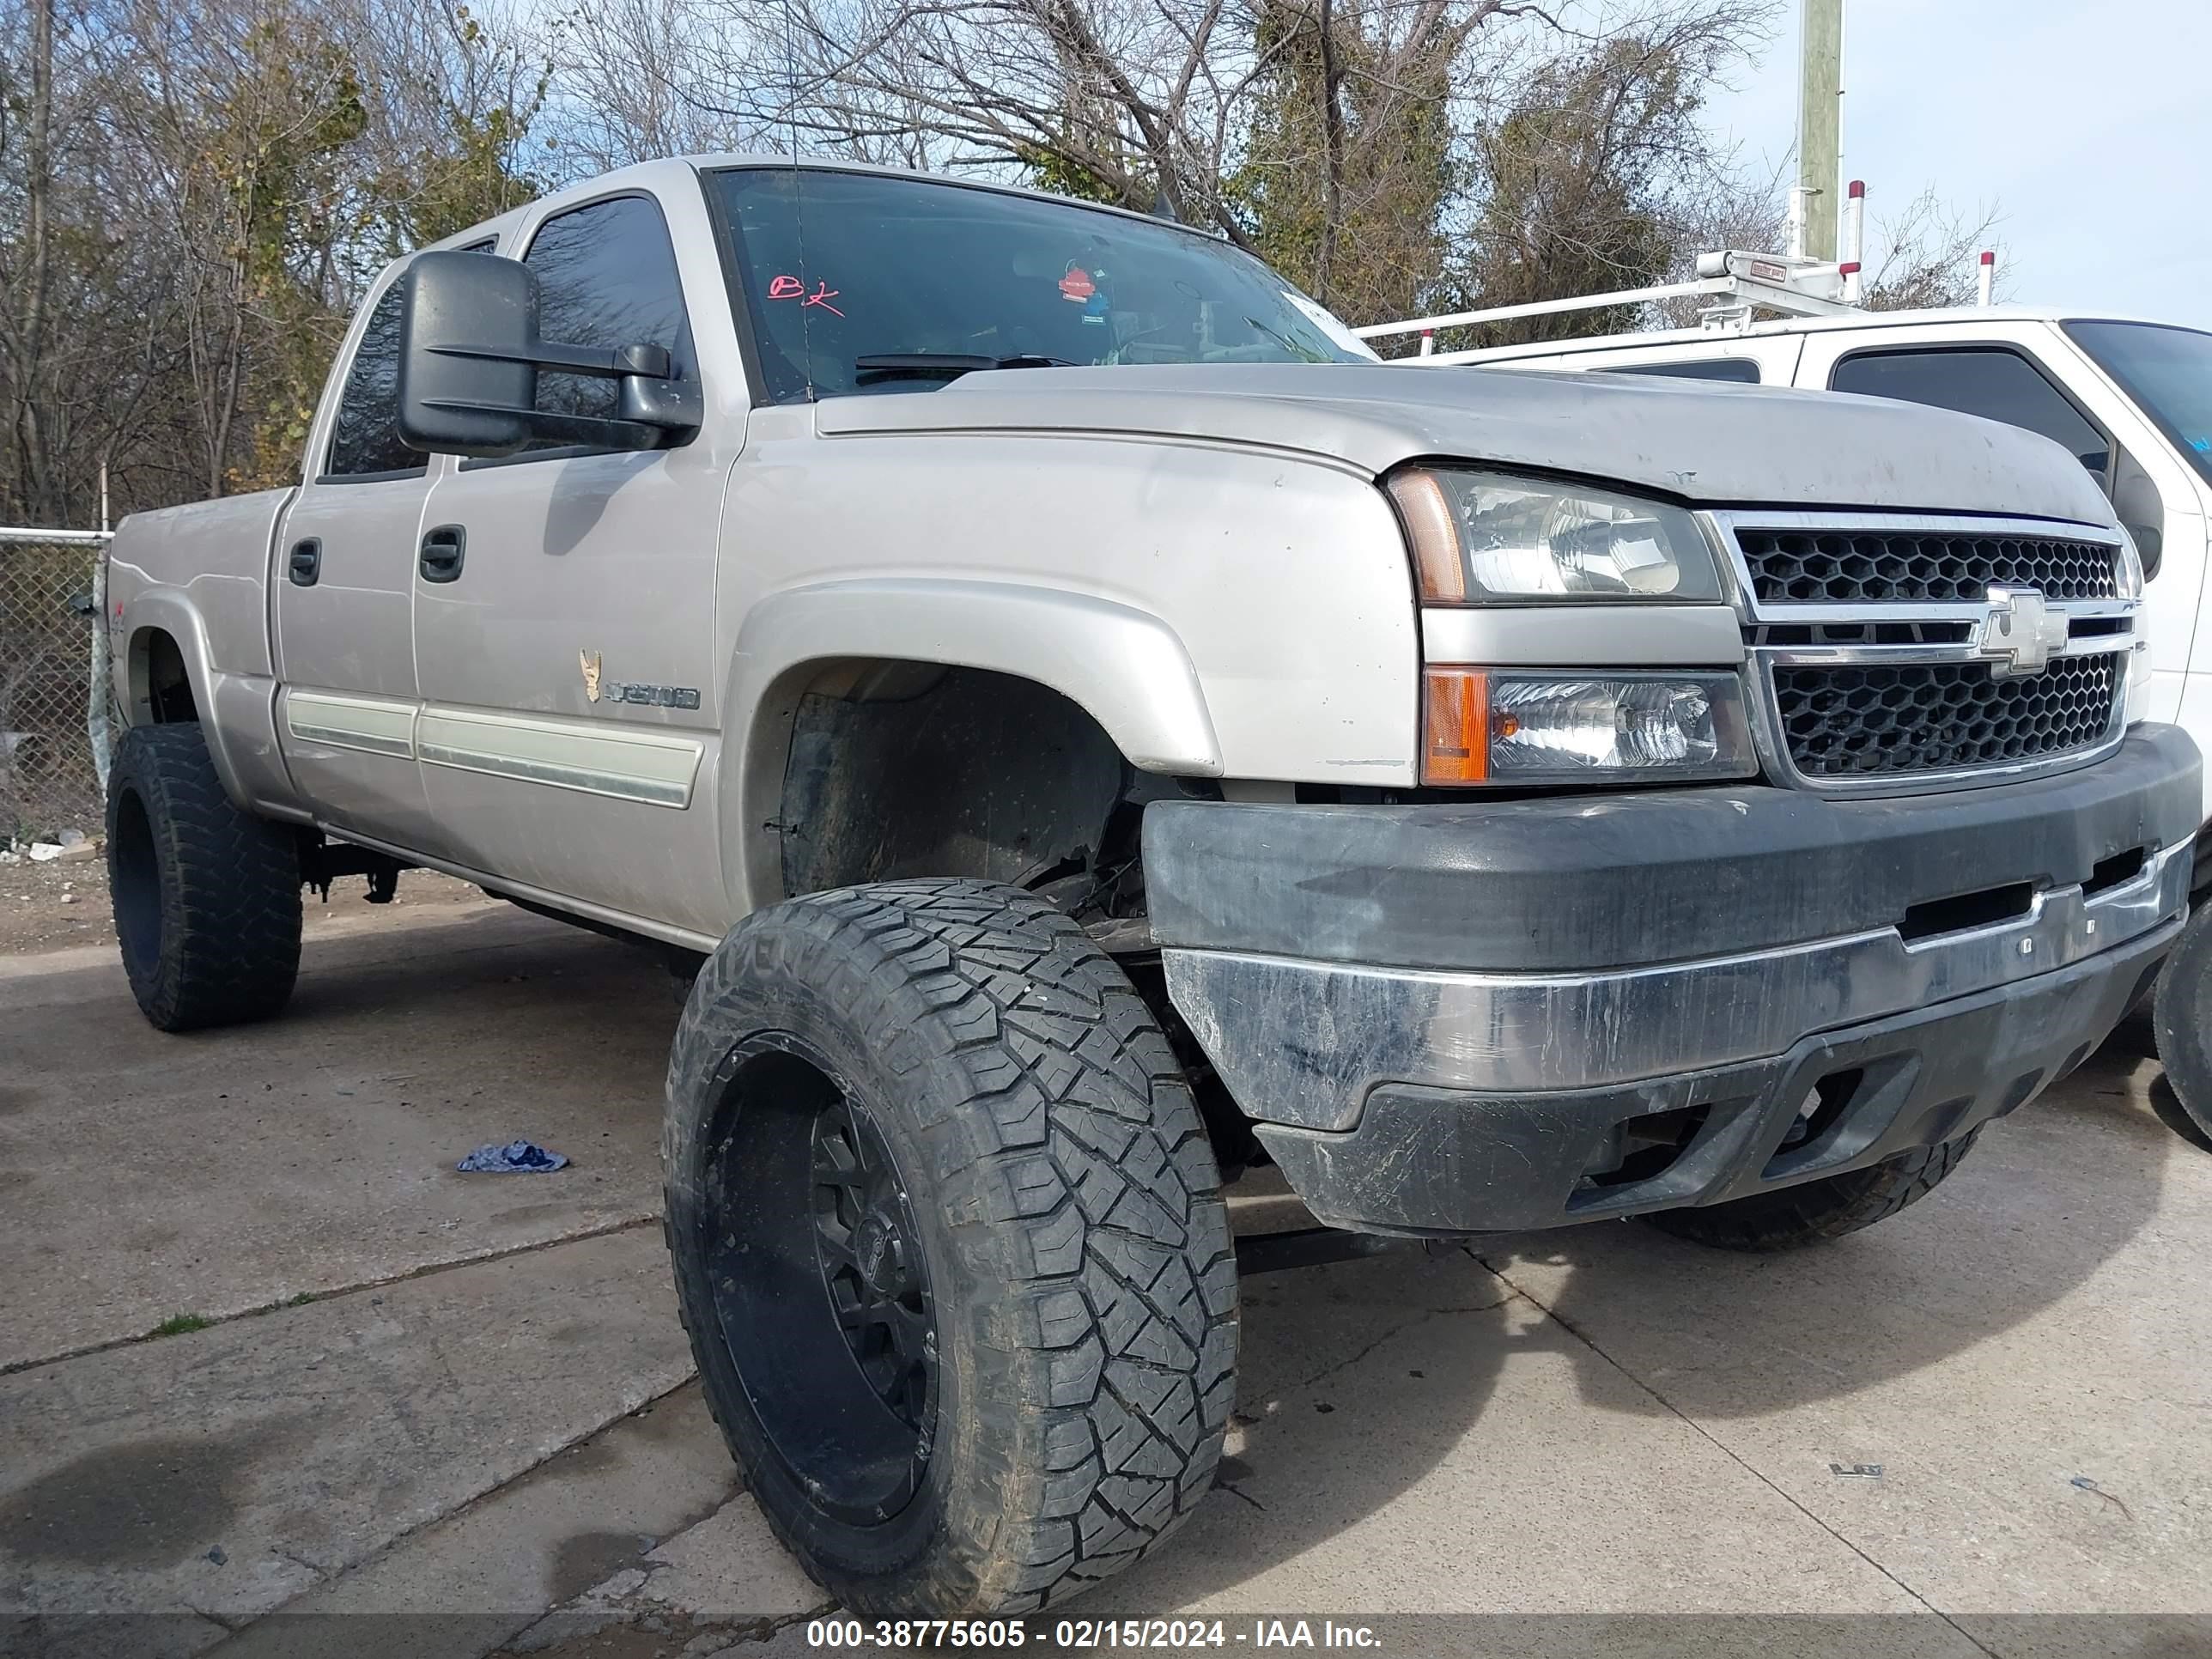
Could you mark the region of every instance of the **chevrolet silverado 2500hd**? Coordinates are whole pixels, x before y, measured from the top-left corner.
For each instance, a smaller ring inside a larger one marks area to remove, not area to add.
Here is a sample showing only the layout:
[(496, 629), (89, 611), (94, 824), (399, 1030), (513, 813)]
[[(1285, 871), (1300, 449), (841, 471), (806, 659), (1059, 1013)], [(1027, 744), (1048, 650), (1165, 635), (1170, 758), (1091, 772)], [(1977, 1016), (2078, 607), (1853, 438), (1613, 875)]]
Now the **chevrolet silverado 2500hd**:
[(1897, 1212), (1955, 1168), (1979, 1129), (2076, 1065), (2156, 971), (2182, 922), (2200, 799), (2197, 752), (2179, 732), (2141, 722), (2136, 555), (2093, 480), (2046, 439), (1951, 413), (1867, 401), (1609, 377), (1436, 373), (1374, 363), (1322, 308), (1229, 246), (1153, 219), (1019, 191), (853, 167), (718, 159), (653, 162), (550, 198), (397, 264), (366, 296), (313, 422), (301, 486), (131, 518), (112, 549), (110, 624), (128, 726), (114, 769), (108, 848), (125, 966), (147, 1017), (171, 1030), (276, 1013), (296, 975), (302, 884), (437, 867), (530, 906), (701, 960), (671, 1054), (665, 1123), (667, 1238), (708, 1396), (765, 1513), (807, 1569), (855, 1609), (962, 1614), (1039, 1607), (1141, 1558), (1208, 1490), (1232, 1403), (1237, 1295), (1222, 1172), (1272, 1158), (1316, 1216), (1341, 1229), (1437, 1237), (1635, 1215), (1711, 1244), (1767, 1249), (1832, 1237)]

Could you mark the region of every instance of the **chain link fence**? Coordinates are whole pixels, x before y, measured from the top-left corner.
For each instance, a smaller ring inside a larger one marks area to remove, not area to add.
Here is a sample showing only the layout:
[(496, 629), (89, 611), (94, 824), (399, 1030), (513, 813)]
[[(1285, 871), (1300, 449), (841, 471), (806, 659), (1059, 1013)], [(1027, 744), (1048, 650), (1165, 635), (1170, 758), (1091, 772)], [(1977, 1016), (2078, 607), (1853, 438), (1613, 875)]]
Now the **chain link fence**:
[(106, 637), (97, 628), (104, 607), (102, 555), (109, 538), (105, 533), (0, 528), (0, 846), (55, 840), (65, 831), (96, 832), (103, 817), (107, 689), (102, 661), (95, 680), (94, 649)]

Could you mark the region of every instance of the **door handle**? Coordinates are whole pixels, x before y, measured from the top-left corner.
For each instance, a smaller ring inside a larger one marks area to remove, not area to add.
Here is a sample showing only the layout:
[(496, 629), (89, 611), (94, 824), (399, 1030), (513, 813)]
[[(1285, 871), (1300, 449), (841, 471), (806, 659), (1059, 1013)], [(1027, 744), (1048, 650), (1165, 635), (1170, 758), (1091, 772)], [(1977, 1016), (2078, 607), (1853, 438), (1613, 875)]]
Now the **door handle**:
[(418, 567), (422, 580), (433, 583), (449, 583), (458, 579), (463, 569), (466, 539), (465, 527), (459, 525), (446, 525), (427, 531), (422, 539)]
[(319, 538), (308, 538), (297, 542), (290, 550), (288, 561), (288, 576), (293, 584), (306, 586), (315, 585), (319, 579), (322, 544)]

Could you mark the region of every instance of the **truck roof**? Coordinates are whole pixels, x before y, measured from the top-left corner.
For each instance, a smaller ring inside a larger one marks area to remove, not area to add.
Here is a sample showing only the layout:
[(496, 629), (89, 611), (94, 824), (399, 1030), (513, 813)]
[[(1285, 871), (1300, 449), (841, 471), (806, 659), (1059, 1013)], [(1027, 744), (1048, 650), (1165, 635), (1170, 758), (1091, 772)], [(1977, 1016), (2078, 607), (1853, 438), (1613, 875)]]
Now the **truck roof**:
[[(1156, 216), (1023, 186), (939, 173), (831, 158), (799, 158), (769, 152), (707, 152), (639, 162), (599, 174), (553, 192), (430, 245), (441, 248), (465, 247), (504, 232), (527, 218), (623, 191), (668, 183), (674, 175), (738, 167), (774, 167), (810, 171), (862, 173), (910, 178), (946, 186), (978, 189), (1087, 209), (1155, 224), (1172, 222)], [(1182, 226), (1202, 236), (1213, 234), (1205, 226)]]

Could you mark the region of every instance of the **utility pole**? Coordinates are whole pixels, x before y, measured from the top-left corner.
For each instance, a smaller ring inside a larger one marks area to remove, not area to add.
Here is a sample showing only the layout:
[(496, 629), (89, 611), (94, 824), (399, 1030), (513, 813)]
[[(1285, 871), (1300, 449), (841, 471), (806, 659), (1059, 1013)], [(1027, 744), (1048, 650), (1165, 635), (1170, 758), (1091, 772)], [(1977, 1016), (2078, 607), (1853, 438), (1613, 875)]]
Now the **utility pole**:
[(1798, 132), (1798, 210), (1804, 222), (1803, 256), (1822, 262), (1836, 260), (1841, 166), (1843, 0), (1801, 0), (1801, 87)]

